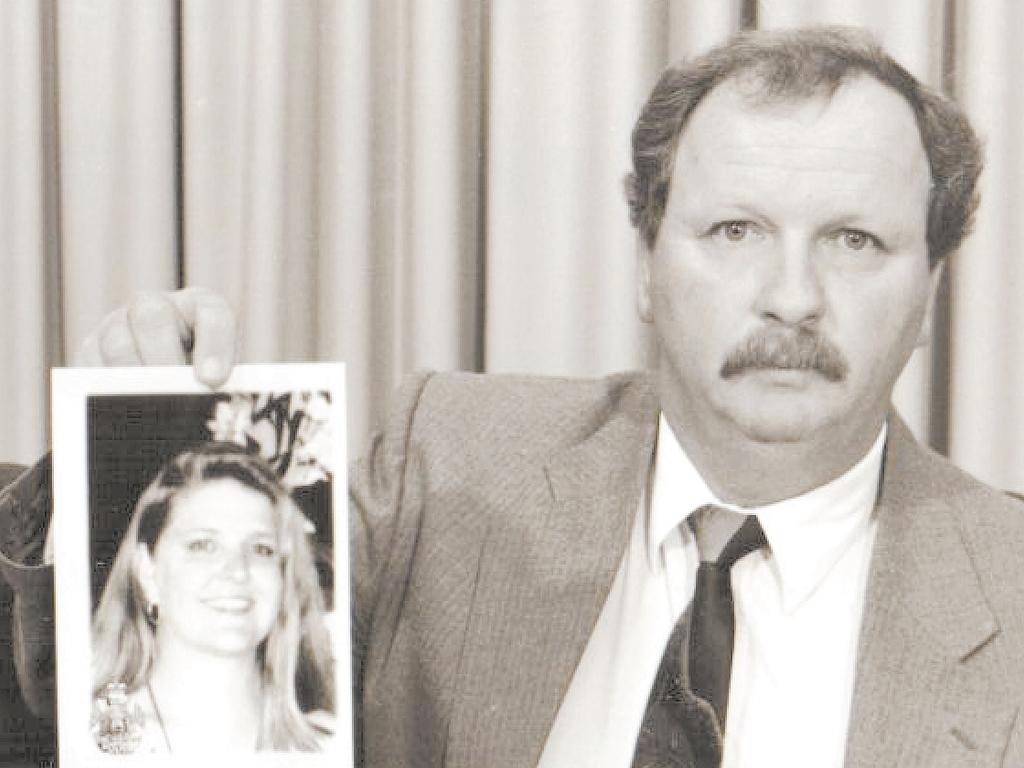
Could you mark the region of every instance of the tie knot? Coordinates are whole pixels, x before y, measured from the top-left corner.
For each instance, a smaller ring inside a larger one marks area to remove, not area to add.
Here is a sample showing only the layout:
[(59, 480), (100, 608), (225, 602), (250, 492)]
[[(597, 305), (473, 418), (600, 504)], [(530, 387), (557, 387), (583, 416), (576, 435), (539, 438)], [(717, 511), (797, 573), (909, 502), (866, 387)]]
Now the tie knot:
[(702, 562), (715, 562), (719, 567), (728, 569), (738, 560), (747, 554), (767, 546), (767, 540), (757, 517), (751, 514), (744, 514), (711, 505), (702, 508), (689, 519), (695, 535)]

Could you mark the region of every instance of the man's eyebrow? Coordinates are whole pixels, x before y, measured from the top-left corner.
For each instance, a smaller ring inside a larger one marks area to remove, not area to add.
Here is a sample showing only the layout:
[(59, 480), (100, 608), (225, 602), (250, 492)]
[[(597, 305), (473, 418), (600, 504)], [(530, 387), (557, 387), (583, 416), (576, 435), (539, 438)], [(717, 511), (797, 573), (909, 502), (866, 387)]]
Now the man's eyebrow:
[[(721, 220), (729, 220), (746, 217), (761, 222), (769, 221), (769, 217), (761, 210), (746, 202), (741, 202), (733, 198), (713, 199), (709, 201), (717, 210), (710, 218)], [(731, 215), (733, 211), (738, 215)]]
[(901, 236), (906, 229), (905, 222), (898, 217), (891, 216), (891, 212), (878, 213), (871, 211), (851, 211), (847, 213), (839, 213), (826, 220), (821, 229), (826, 230), (851, 226), (860, 227), (881, 233), (886, 233), (890, 236)]

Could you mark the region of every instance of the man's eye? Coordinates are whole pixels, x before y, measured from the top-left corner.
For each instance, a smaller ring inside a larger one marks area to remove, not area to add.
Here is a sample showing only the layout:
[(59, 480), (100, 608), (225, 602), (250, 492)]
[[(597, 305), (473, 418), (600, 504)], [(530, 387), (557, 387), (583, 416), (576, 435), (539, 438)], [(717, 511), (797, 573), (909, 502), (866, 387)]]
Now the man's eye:
[(848, 250), (859, 251), (869, 247), (873, 248), (882, 249), (882, 244), (878, 238), (864, 231), (856, 229), (843, 229), (836, 233), (836, 238), (841, 245)]
[(211, 539), (197, 539), (187, 542), (186, 547), (189, 552), (199, 554), (206, 554), (214, 552), (216, 548), (216, 543)]
[(751, 222), (743, 220), (730, 220), (715, 224), (709, 232), (710, 235), (721, 237), (730, 242), (741, 242), (755, 233), (755, 227)]

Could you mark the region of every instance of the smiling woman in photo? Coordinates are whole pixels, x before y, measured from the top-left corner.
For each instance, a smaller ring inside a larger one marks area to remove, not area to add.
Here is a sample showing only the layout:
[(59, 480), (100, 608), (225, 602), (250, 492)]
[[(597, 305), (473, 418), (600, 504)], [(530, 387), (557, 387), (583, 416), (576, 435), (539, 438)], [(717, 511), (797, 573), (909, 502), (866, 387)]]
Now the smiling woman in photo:
[(93, 620), (94, 709), (92, 730), (98, 746), (107, 753), (318, 750), (330, 736), (334, 694), (329, 636), (323, 620), (323, 601), (309, 539), (312, 527), (273, 472), (262, 460), (229, 443), (209, 443), (180, 454), (165, 465), (138, 499)]

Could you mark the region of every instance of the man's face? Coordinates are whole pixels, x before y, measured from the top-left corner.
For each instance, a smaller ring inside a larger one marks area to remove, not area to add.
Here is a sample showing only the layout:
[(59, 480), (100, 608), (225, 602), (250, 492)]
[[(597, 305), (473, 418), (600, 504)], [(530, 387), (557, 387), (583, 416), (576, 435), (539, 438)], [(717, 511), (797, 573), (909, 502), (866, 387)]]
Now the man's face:
[(757, 442), (795, 442), (831, 434), (851, 439), (873, 437), (881, 424), (896, 379), (916, 344), (923, 341), (939, 272), (929, 273), (926, 234), (930, 171), (912, 111), (901, 96), (866, 75), (843, 84), (830, 100), (758, 104), (743, 95), (749, 85), (728, 81), (712, 91), (697, 108), (679, 140), (670, 195), (655, 248), (641, 257), (639, 296), (641, 316), (654, 325), (660, 348), (660, 383), (665, 411), (683, 427), (705, 435), (744, 435)]

